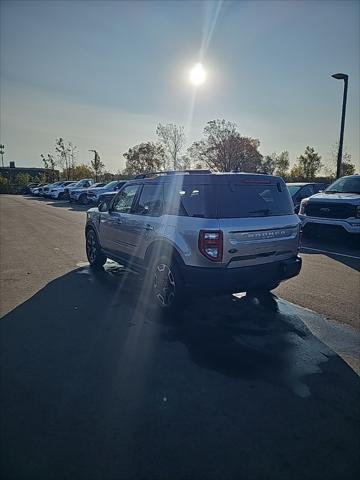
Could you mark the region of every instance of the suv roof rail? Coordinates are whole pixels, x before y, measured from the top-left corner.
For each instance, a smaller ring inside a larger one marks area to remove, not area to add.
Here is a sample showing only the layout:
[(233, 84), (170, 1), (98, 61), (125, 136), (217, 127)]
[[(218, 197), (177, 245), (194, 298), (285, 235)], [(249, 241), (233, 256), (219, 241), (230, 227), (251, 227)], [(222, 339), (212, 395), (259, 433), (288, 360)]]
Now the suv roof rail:
[(166, 175), (187, 174), (211, 174), (212, 172), (211, 170), (205, 169), (188, 169), (186, 170), (176, 170), (160, 171), (150, 172), (143, 174), (136, 175), (134, 178), (137, 179), (141, 179), (151, 177), (157, 175)]

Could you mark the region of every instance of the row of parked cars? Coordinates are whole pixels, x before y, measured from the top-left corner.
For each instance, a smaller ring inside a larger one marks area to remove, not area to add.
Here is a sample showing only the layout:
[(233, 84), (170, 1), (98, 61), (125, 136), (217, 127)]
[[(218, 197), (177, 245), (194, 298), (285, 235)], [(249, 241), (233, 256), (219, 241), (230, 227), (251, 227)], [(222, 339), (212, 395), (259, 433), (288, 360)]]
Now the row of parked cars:
[(34, 196), (38, 196), (42, 197), (51, 198), (55, 200), (66, 200), (86, 205), (91, 204), (96, 205), (114, 195), (122, 186), (126, 182), (117, 180), (109, 182), (99, 182), (95, 183), (93, 179), (82, 179), (78, 181), (60, 181), (52, 183), (34, 184), (30, 184), (28, 187), (28, 192)]
[[(330, 185), (324, 183), (314, 182), (288, 183), (286, 184), (294, 206), (294, 210), (299, 216), (307, 232), (314, 231), (320, 232), (327, 227), (344, 230), (348, 233), (360, 233), (360, 199), (359, 174), (340, 178)], [(97, 206), (104, 201), (109, 205), (111, 200), (126, 182), (122, 180), (114, 180), (110, 182), (101, 182), (95, 183), (93, 179), (82, 179), (78, 181), (60, 181), (49, 184), (29, 184), (27, 189), (33, 196), (41, 196), (59, 200), (66, 200), (86, 205)]]

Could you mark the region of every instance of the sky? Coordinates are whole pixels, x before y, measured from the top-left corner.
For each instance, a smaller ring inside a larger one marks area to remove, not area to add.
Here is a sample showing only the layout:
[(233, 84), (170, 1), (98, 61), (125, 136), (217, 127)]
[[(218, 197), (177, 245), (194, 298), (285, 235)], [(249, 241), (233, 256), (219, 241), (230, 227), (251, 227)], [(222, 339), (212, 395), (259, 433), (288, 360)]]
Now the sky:
[[(108, 170), (115, 172), (125, 167), (123, 154), (128, 148), (144, 141), (156, 141), (156, 124), (176, 123), (185, 127), (188, 145), (201, 138), (205, 122), (218, 118), (236, 122), (242, 135), (258, 138), (262, 155), (288, 150), (292, 165), (308, 144), (321, 154), (325, 164), (330, 166), (330, 157), (339, 136), (343, 82), (330, 77), (339, 71), (350, 75), (344, 145), (359, 170), (360, 97), (360, 2), (356, 0), (329, 1), (325, 0), (231, 1), (66, 1), (1, 1), (0, 5), (1, 20), (0, 53), (1, 78), (0, 91), (1, 108), (0, 142), (5, 145), (4, 165), (13, 160), (19, 166), (41, 166), (40, 154), (54, 153), (55, 138), (62, 137), (78, 146), (78, 163), (89, 163), (92, 157), (89, 149), (97, 149)], [(196, 88), (189, 82), (189, 69), (200, 60), (207, 72), (206, 83)]]

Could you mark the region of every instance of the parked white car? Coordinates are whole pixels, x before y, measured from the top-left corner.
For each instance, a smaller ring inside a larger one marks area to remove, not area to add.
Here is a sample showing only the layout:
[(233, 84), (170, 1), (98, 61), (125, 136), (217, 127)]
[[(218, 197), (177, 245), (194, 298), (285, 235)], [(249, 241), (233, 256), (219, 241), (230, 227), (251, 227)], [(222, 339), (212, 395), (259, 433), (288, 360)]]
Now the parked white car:
[(73, 181), (66, 181), (62, 182), (57, 182), (53, 184), (49, 185), (49, 187), (47, 191), (45, 192), (45, 196), (50, 197), (51, 197), (53, 191), (54, 191), (63, 187), (65, 187), (72, 184), (72, 183), (76, 183)]
[(300, 208), (299, 214), (304, 230), (313, 229), (322, 230), (326, 228), (337, 229), (353, 234), (360, 234), (360, 175), (344, 176), (333, 183), (323, 192), (302, 200)]
[(72, 183), (55, 189), (51, 194), (51, 198), (56, 199), (69, 199), (70, 197), (70, 193), (72, 189), (84, 188), (88, 188), (94, 184), (94, 180), (90, 179), (82, 179), (80, 180)]
[(74, 185), (78, 182), (72, 181), (67, 181), (62, 184), (63, 185), (57, 186), (55, 187), (50, 190), (49, 195), (52, 199), (57, 199), (61, 200), (65, 198), (65, 189), (70, 186), (74, 184)]
[(43, 194), (46, 197), (50, 197), (50, 193), (52, 189), (62, 186), (64, 182), (60, 181), (52, 183), (50, 183), (45, 186), (44, 185)]

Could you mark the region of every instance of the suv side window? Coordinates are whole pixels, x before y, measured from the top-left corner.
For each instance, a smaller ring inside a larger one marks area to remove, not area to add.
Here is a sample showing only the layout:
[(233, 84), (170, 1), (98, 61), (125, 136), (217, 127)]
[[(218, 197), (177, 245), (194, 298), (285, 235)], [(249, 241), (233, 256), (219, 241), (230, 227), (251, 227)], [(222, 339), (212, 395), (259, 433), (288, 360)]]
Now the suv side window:
[(150, 185), (144, 184), (139, 200), (134, 213), (140, 215), (154, 216), (158, 216), (162, 215), (163, 211), (163, 186), (158, 184), (159, 185)]
[(130, 213), (136, 195), (139, 189), (139, 185), (129, 185), (123, 188), (115, 198), (112, 206), (112, 210), (119, 213)]
[(165, 210), (168, 215), (184, 216), (204, 218), (216, 218), (216, 206), (215, 201), (216, 197), (214, 189), (211, 185), (191, 184), (187, 185), (183, 182), (179, 183), (164, 184)]
[(314, 194), (314, 192), (312, 186), (308, 186), (310, 185), (304, 187), (298, 192), (297, 199), (300, 200), (306, 198)]

